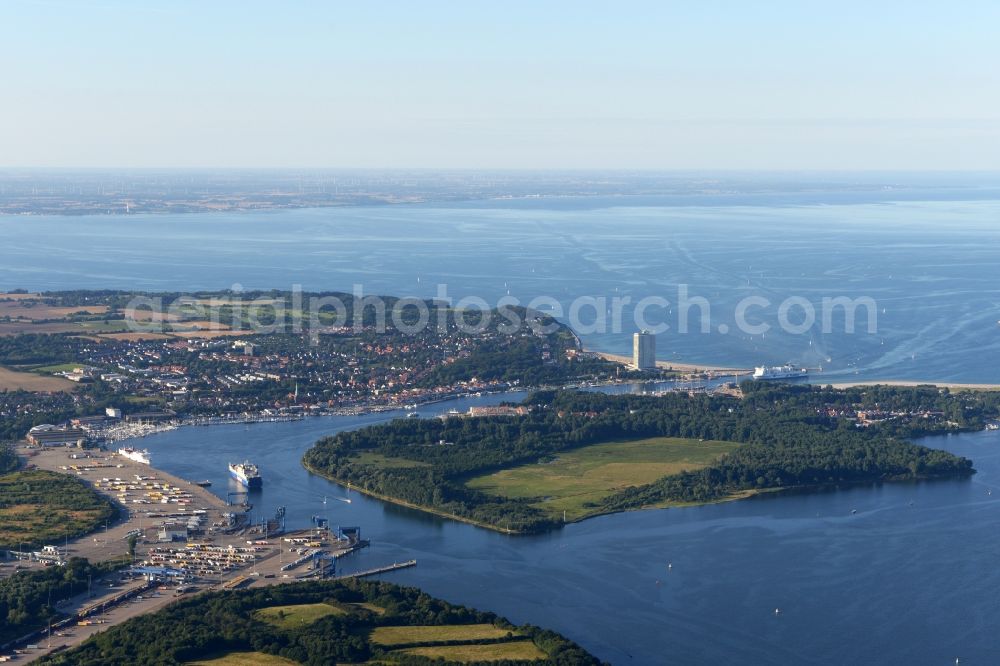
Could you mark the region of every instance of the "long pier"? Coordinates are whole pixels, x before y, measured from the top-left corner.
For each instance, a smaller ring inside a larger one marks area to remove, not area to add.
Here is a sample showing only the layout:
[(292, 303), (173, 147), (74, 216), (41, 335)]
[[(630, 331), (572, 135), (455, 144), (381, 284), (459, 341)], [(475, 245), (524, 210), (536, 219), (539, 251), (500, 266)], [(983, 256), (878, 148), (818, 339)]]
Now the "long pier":
[(409, 561), (399, 562), (384, 566), (346, 574), (334, 577), (336, 579), (361, 578), (416, 566), (417, 560), (407, 560)]

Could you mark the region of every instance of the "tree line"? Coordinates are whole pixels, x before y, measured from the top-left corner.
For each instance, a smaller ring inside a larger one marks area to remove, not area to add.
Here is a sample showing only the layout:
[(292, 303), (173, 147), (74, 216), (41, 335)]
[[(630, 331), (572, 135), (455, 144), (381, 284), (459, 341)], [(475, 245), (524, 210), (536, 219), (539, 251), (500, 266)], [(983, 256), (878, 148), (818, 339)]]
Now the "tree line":
[(19, 461), (13, 446), (9, 443), (4, 443), (0, 436), (0, 474), (4, 474), (16, 470), (19, 465)]
[(93, 565), (83, 558), (70, 558), (65, 566), (51, 566), (38, 570), (16, 572), (11, 576), (0, 580), (0, 645), (24, 636), (34, 630), (45, 627), (48, 621), (64, 617), (57, 607), (58, 602), (86, 591), (91, 583), (120, 566), (121, 562), (110, 562)]
[[(143, 665), (171, 665), (237, 651), (254, 651), (279, 656), (300, 663), (312, 665), (375, 662), (420, 665), (445, 662), (392, 652), (370, 641), (369, 634), (378, 626), (489, 624), (529, 637), (548, 657), (535, 663), (544, 666), (597, 666), (600, 662), (574, 643), (556, 633), (531, 626), (516, 627), (497, 615), (451, 604), (416, 589), (383, 582), (346, 580), (294, 583), (256, 589), (202, 594), (175, 603), (160, 611), (126, 621), (88, 639), (77, 648), (41, 661), (45, 664), (82, 666)], [(257, 618), (254, 612), (267, 607), (327, 603), (344, 609), (350, 604), (372, 604), (385, 610), (378, 614), (357, 605), (349, 612), (327, 615), (313, 623), (296, 629), (278, 628)]]

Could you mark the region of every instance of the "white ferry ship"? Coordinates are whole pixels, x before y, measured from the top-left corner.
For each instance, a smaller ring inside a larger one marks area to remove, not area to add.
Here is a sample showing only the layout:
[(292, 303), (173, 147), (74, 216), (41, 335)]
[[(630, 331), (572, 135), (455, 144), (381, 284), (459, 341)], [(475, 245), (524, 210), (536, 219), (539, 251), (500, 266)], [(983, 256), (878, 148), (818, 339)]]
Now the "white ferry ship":
[(118, 449), (117, 453), (126, 458), (140, 463), (149, 465), (150, 463), (149, 451), (144, 449), (138, 449), (130, 447), (123, 447)]
[(755, 367), (752, 377), (755, 380), (770, 380), (793, 379), (804, 378), (808, 376), (808, 371), (803, 368), (797, 368), (791, 365), (787, 364), (782, 366), (767, 366)]
[(242, 463), (230, 463), (228, 468), (232, 477), (238, 481), (244, 486), (249, 489), (258, 489), (262, 487), (262, 479), (258, 468), (255, 464), (245, 461)]

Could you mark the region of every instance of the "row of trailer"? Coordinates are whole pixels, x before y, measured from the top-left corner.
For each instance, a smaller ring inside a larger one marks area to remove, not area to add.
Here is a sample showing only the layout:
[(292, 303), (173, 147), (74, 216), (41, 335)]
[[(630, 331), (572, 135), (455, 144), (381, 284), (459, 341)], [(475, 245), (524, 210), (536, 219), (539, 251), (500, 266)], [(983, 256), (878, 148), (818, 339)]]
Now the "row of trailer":
[(216, 546), (199, 544), (187, 544), (184, 548), (164, 547), (154, 547), (149, 550), (146, 557), (146, 562), (153, 566), (168, 567), (182, 571), (191, 576), (214, 577), (251, 564), (258, 559), (263, 548), (259, 547)]
[(139, 504), (154, 505), (171, 504), (183, 506), (189, 505), (196, 499), (189, 490), (160, 480), (155, 476), (144, 476), (136, 474), (133, 479), (112, 478), (107, 477), (94, 481), (95, 487), (114, 495), (123, 505)]

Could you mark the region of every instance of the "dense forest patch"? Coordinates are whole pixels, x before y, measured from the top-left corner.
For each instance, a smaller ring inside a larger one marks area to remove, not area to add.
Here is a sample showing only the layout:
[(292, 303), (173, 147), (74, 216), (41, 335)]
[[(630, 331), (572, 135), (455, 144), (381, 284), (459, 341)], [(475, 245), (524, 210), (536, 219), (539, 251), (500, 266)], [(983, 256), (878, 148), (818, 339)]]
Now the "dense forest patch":
[(0, 644), (23, 636), (34, 630), (45, 627), (47, 622), (63, 616), (56, 608), (59, 602), (87, 590), (91, 582), (125, 564), (124, 560), (93, 565), (83, 558), (71, 558), (65, 566), (51, 566), (40, 570), (20, 571), (0, 581)]

